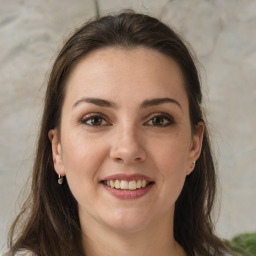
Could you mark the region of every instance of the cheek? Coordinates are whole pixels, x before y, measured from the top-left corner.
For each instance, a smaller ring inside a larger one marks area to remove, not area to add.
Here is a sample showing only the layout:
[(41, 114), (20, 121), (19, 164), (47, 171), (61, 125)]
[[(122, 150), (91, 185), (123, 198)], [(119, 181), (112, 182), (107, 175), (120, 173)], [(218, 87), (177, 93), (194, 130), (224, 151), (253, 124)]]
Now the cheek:
[(177, 173), (181, 172), (186, 171), (188, 157), (189, 155), (190, 142), (191, 143), (189, 136), (186, 136), (186, 134), (180, 133), (176, 133), (175, 135), (168, 137), (170, 138), (166, 138), (159, 144), (154, 143), (152, 144), (157, 145), (151, 153), (154, 157), (155, 161), (160, 165), (162, 170), (167, 173), (171, 174), (173, 172)]
[(63, 160), (65, 171), (66, 178), (70, 189), (73, 195), (77, 201), (79, 205), (84, 205), (86, 204), (89, 208), (93, 206), (95, 202), (94, 199), (96, 195), (96, 188), (98, 187), (99, 177), (99, 171), (104, 160), (106, 156), (106, 149), (99, 143), (80, 134), (73, 136), (70, 134), (64, 138), (62, 142), (63, 148)]
[(69, 135), (64, 137), (62, 142), (63, 148), (63, 161), (66, 175), (69, 180), (77, 179), (79, 183), (84, 182), (88, 183), (88, 181), (96, 181), (97, 177), (96, 178), (97, 171), (100, 167), (106, 155), (106, 149), (102, 143), (98, 143), (94, 140), (92, 138), (88, 137), (83, 134), (79, 134)]
[(163, 208), (167, 211), (175, 205), (175, 203), (179, 196), (183, 188), (186, 177), (186, 171), (185, 166), (182, 160), (183, 159), (172, 158), (174, 157), (170, 157), (163, 160), (162, 165), (163, 163), (161, 170), (162, 170), (161, 174), (162, 182), (159, 183), (160, 187), (159, 189), (160, 193), (160, 198), (162, 198), (162, 201), (164, 206)]
[(178, 136), (179, 134), (169, 140), (164, 141), (157, 149), (156, 147), (153, 154), (154, 156), (154, 162), (156, 165), (156, 167), (159, 171), (160, 176), (162, 180), (161, 182), (162, 190), (163, 194), (161, 195), (164, 197), (172, 195), (172, 202), (176, 200), (180, 193), (184, 184), (185, 178), (186, 178), (187, 164), (190, 142), (189, 138), (184, 136)]

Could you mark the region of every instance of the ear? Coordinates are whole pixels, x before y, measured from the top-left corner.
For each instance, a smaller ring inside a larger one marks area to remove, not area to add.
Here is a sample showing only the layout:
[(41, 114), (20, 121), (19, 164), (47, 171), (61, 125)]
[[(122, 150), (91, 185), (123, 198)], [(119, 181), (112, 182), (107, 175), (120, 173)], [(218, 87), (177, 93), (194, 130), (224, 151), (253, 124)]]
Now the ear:
[(203, 139), (205, 124), (204, 126), (204, 122), (199, 122), (196, 127), (196, 131), (192, 134), (192, 138), (191, 143), (188, 160), (187, 172), (185, 173), (188, 175), (194, 170), (195, 166), (194, 162), (198, 159), (201, 153)]
[(62, 157), (62, 150), (61, 143), (60, 143), (58, 134), (56, 129), (53, 129), (48, 132), (48, 137), (51, 143), (52, 147), (52, 154), (54, 166), (56, 173), (62, 176), (66, 175), (65, 174), (63, 162)]

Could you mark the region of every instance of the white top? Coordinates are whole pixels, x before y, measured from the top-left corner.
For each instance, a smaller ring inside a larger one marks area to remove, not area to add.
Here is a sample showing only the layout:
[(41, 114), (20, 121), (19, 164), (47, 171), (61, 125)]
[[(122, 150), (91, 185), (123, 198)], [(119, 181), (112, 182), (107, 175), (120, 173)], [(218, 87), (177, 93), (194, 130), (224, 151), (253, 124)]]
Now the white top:
[[(33, 252), (26, 251), (22, 251), (24, 252), (19, 252), (14, 255), (17, 256), (37, 256), (32, 253)], [(227, 254), (223, 255), (226, 256), (231, 256), (233, 255)], [(9, 256), (6, 254), (4, 255), (2, 256)]]
[[(23, 250), (18, 252), (14, 255), (17, 256), (35, 256), (37, 255), (33, 254), (33, 252), (27, 250)], [(10, 256), (9, 253), (6, 253), (1, 256)]]
[[(17, 256), (35, 256), (37, 255), (33, 254), (33, 252), (27, 250), (23, 250), (18, 252), (14, 255)], [(231, 256), (233, 255), (227, 254), (224, 255), (227, 256)], [(8, 254), (3, 254), (5, 255), (1, 255), (4, 256), (8, 256)]]

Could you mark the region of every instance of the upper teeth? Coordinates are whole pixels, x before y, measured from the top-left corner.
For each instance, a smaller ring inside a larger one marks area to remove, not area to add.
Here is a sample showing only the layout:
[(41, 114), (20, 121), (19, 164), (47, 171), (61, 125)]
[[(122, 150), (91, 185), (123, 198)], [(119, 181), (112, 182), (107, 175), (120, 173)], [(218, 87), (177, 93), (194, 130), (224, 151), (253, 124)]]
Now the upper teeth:
[(135, 190), (137, 189), (146, 187), (149, 183), (148, 181), (144, 180), (136, 180), (138, 181), (133, 180), (129, 181), (123, 180), (106, 180), (108, 181), (104, 181), (104, 184), (112, 188), (124, 190)]

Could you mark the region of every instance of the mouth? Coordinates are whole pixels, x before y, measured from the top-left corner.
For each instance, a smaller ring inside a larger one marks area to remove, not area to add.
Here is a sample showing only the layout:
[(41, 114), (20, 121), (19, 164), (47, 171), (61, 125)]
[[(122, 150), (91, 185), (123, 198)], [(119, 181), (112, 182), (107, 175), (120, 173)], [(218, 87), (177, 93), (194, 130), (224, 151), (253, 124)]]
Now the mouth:
[(143, 175), (130, 175), (118, 174), (116, 175), (112, 175), (107, 177), (100, 181), (100, 182), (106, 190), (107, 191), (115, 197), (119, 199), (137, 199), (147, 194), (151, 189), (155, 183), (154, 181), (147, 177)]
[(110, 180), (103, 180), (102, 183), (107, 186), (113, 189), (122, 190), (132, 191), (140, 189), (145, 188), (150, 185), (154, 183), (149, 181), (148, 181), (144, 179), (138, 180), (129, 180), (131, 181), (125, 180), (121, 180), (115, 179), (117, 180), (112, 179)]

